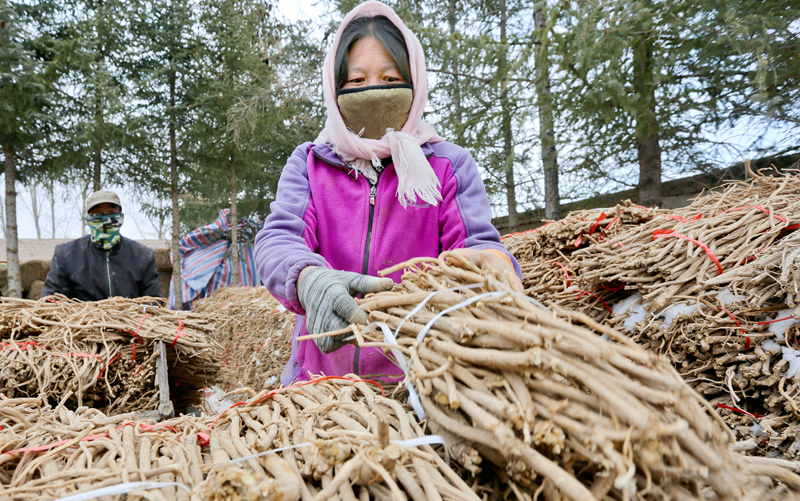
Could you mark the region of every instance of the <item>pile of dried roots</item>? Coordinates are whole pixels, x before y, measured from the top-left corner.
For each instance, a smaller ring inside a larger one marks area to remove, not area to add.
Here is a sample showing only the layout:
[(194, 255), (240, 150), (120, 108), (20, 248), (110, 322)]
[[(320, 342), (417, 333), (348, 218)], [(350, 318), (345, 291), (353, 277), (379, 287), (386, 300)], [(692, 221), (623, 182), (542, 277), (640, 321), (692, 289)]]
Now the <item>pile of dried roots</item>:
[[(643, 349), (619, 332), (598, 323), (587, 315), (555, 308), (550, 312), (476, 269), (469, 270), (454, 268), (442, 260), (415, 260), (397, 290), (364, 299), (361, 304), (376, 324), (355, 334), (363, 346), (385, 346), (408, 364), (408, 370), (430, 424), (460, 446), (454, 455), (474, 469), (476, 459), (490, 462), (507, 475), (518, 500), (528, 499), (543, 491), (550, 500), (560, 495), (572, 500), (605, 499), (756, 499), (780, 499), (800, 493), (800, 478), (764, 460), (752, 464), (731, 450), (732, 438), (714, 410), (682, 380), (666, 359)], [(775, 487), (772, 479), (783, 481)]]
[(576, 279), (581, 271), (579, 264), (570, 257), (576, 250), (590, 248), (595, 244), (618, 235), (634, 231), (639, 226), (669, 212), (649, 209), (627, 202), (610, 209), (581, 210), (569, 213), (563, 220), (552, 221), (539, 228), (503, 237), (503, 244), (517, 259), (522, 267), (523, 283), (526, 295), (550, 303), (591, 307), (598, 302), (596, 294), (578, 290)]
[(181, 417), (155, 425), (130, 421), (131, 415), (108, 417), (93, 409), (79, 408), (75, 413), (60, 406), (54, 410), (38, 399), (0, 400), (0, 423), (6, 430), (0, 437), (0, 494), (6, 499), (53, 498), (121, 483), (147, 480), (168, 483), (142, 497), (161, 499), (238, 500), (344, 500), (383, 499), (424, 501), (437, 499), (476, 500), (480, 499), (429, 445), (437, 439), (426, 436), (409, 408), (384, 395), (379, 385), (354, 378), (324, 378), (293, 387), (264, 392), (249, 401), (231, 409), (215, 420)]
[[(797, 297), (800, 284), (800, 234), (797, 216), (800, 212), (800, 177), (795, 173), (777, 176), (755, 176), (751, 181), (734, 183), (695, 199), (690, 206), (674, 211), (660, 211), (656, 217), (565, 254), (562, 259), (528, 291), (543, 303), (578, 310), (631, 334), (638, 343), (655, 352), (668, 355), (687, 382), (710, 400), (741, 438), (757, 445), (749, 448), (755, 454), (800, 458), (800, 345), (795, 341), (799, 314)], [(518, 248), (515, 253), (525, 267), (545, 270), (543, 262), (525, 263), (526, 253)]]
[(108, 414), (124, 412), (153, 410), (158, 399), (154, 384), (156, 350), (158, 341), (163, 341), (167, 347), (169, 378), (174, 405), (179, 410), (198, 402), (202, 396), (201, 389), (218, 369), (221, 349), (208, 335), (214, 326), (198, 314), (177, 313), (165, 308), (154, 298), (127, 299), (113, 298), (96, 302), (79, 302), (60, 296), (35, 301), (4, 298), (0, 303), (0, 391), (11, 397), (40, 397), (53, 404), (61, 402), (73, 409), (83, 406), (95, 407)]
[(226, 391), (238, 388), (251, 388), (257, 390), (276, 388), (280, 385), (280, 375), (291, 355), (291, 337), (294, 327), (295, 315), (287, 310), (263, 287), (227, 287), (216, 290), (210, 297), (196, 301), (193, 305), (193, 311), (213, 321), (216, 327), (214, 338), (223, 348), (222, 365), (216, 379)]

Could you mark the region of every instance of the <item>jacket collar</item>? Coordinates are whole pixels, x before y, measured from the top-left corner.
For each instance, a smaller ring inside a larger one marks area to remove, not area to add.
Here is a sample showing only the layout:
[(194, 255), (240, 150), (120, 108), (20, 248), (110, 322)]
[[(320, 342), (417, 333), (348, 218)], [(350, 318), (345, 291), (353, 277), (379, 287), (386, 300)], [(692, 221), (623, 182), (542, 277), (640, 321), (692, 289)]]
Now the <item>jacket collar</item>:
[[(312, 147), (312, 151), (317, 158), (333, 165), (343, 168), (347, 168), (345, 164), (337, 154), (336, 155), (329, 146), (324, 144), (320, 145), (315, 145)], [(435, 153), (429, 141), (420, 146), (426, 157), (430, 157)]]

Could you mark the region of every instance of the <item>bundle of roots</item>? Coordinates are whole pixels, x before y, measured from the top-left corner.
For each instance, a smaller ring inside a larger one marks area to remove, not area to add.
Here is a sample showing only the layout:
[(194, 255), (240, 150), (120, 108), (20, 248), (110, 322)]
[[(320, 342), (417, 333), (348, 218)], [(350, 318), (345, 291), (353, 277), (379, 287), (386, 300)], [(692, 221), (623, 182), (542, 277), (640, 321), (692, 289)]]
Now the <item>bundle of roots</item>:
[[(626, 332), (647, 349), (669, 356), (689, 384), (712, 402), (736, 431), (739, 438), (751, 440), (759, 446), (748, 448), (754, 454), (777, 454), (794, 459), (799, 454), (800, 402), (800, 345), (795, 341), (799, 314), (797, 296), (800, 285), (800, 235), (797, 215), (800, 208), (800, 175), (792, 173), (776, 176), (753, 175), (751, 181), (732, 183), (695, 199), (690, 206), (672, 211), (661, 211), (653, 219), (602, 239), (598, 238), (576, 250), (565, 252), (563, 245), (557, 250), (563, 257), (548, 261), (522, 262), (523, 269), (536, 270), (537, 282), (530, 283), (527, 292), (545, 304), (581, 311), (606, 324)], [(517, 245), (515, 255), (524, 261), (528, 255)]]
[[(546, 492), (551, 499), (560, 495), (572, 500), (607, 499), (707, 499), (775, 499), (797, 495), (800, 478), (769, 463), (747, 463), (731, 449), (732, 437), (715, 411), (680, 378), (667, 359), (642, 349), (622, 333), (602, 325), (585, 314), (555, 308), (550, 312), (479, 270), (455, 268), (448, 264), (445, 256), (437, 260), (414, 260), (397, 290), (363, 299), (361, 306), (376, 324), (355, 334), (362, 346), (384, 346), (404, 360), (429, 422), (454, 437), (461, 448), (455, 456), (474, 464), (477, 456), (503, 470), (517, 487), (518, 499), (527, 499), (525, 493)], [(466, 442), (479, 456), (463, 449)], [(769, 477), (783, 481), (779, 487)]]
[(223, 348), (222, 365), (217, 376), (217, 381), (226, 391), (238, 388), (252, 388), (257, 390), (276, 388), (280, 385), (280, 375), (291, 355), (291, 336), (294, 328), (295, 314), (289, 312), (263, 287), (228, 287), (216, 290), (211, 297), (194, 302), (193, 311), (211, 320), (216, 327), (214, 338)]
[(129, 493), (128, 499), (265, 500), (344, 500), (383, 499), (424, 501), (442, 499), (476, 501), (480, 499), (431, 447), (438, 437), (426, 436), (410, 409), (385, 395), (380, 385), (353, 377), (345, 378), (321, 378), (305, 384), (264, 393), (227, 411), (217, 419), (178, 418), (155, 425), (131, 421), (131, 414), (108, 417), (93, 409), (81, 408), (74, 412), (61, 407), (51, 408), (39, 399), (0, 400), (0, 424), (6, 429), (0, 437), (0, 477), (3, 499), (53, 498), (122, 483), (149, 480), (163, 483), (158, 491)]
[(201, 316), (194, 314), (179, 314), (166, 308), (155, 298), (126, 299), (114, 298), (96, 302), (78, 302), (59, 295), (37, 301), (4, 298), (0, 303), (0, 385), (8, 396), (42, 397), (53, 403), (63, 402), (73, 409), (83, 406), (92, 406), (109, 413), (153, 410), (157, 398), (154, 382), (157, 343), (162, 340), (166, 346), (170, 385), (175, 407), (180, 410), (199, 402), (202, 396), (201, 390), (218, 370), (221, 348), (208, 336), (214, 326)]
[(176, 484), (191, 486), (203, 482), (203, 455), (197, 439), (208, 426), (196, 417), (181, 417), (157, 424), (137, 422), (134, 413), (108, 417), (96, 409), (84, 407), (71, 411), (62, 406), (51, 407), (43, 399), (33, 398), (0, 399), (0, 424), (4, 430), (0, 435), (0, 496), (5, 500), (56, 499), (78, 492), (89, 491), (128, 482), (161, 482), (165, 484), (160, 491), (150, 491), (127, 499), (189, 500), (188, 487), (176, 488)]
[(562, 220), (552, 221), (539, 228), (502, 237), (503, 243), (519, 262), (522, 269), (522, 280), (526, 295), (550, 303), (597, 310), (593, 316), (603, 319), (606, 311), (602, 306), (604, 299), (618, 291), (605, 287), (594, 293), (579, 289), (577, 279), (582, 269), (570, 256), (579, 249), (585, 249), (622, 233), (633, 231), (639, 226), (670, 212), (661, 210), (654, 210), (635, 205), (628, 200), (623, 204), (610, 209), (596, 209), (571, 212)]

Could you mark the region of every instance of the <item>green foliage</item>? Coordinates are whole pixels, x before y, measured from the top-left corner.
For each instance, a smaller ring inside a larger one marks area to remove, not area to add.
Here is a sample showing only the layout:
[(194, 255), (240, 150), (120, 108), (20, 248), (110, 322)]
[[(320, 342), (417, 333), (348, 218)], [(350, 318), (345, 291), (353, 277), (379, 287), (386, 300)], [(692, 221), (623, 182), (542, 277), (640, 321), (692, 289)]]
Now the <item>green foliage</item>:
[[(637, 172), (626, 167), (637, 161), (637, 140), (656, 128), (667, 175), (719, 166), (716, 144), (726, 127), (743, 126), (743, 117), (774, 117), (796, 123), (800, 82), (798, 78), (797, 35), (791, 33), (790, 25), (800, 17), (800, 6), (795, 2), (734, 1), (725, 3), (682, 0), (669, 2), (642, 0), (629, 1), (608, 0), (599, 2), (567, 2), (559, 23), (552, 32), (558, 44), (556, 51), (560, 71), (560, 114), (563, 126), (580, 132), (571, 139), (574, 159), (590, 179), (616, 181), (630, 186), (636, 184)], [(644, 56), (637, 58), (637, 50), (646, 50)], [(653, 91), (655, 102), (651, 102), (647, 91)]]
[(53, 26), (49, 18), (53, 6), (51, 2), (41, 2), (23, 3), (0, 0), (0, 147), (13, 150), (17, 161), (18, 179), (24, 182), (26, 176), (42, 169), (41, 152), (46, 146), (45, 133), (52, 131), (54, 126), (54, 103), (55, 99), (53, 54), (58, 42), (53, 35)]

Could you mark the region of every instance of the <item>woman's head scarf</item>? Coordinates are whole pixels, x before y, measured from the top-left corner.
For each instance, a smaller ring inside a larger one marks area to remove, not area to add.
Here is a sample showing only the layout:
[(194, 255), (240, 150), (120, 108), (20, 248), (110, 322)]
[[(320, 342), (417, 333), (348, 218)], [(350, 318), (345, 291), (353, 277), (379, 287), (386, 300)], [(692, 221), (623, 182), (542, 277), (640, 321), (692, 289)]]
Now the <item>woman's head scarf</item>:
[[(377, 182), (378, 172), (375, 168), (381, 166), (381, 158), (392, 157), (399, 181), (397, 192), (398, 199), (403, 206), (417, 201), (417, 197), (434, 206), (441, 199), (440, 184), (419, 145), (429, 142), (437, 142), (443, 140), (431, 126), (421, 120), (427, 100), (427, 87), (425, 58), (420, 42), (390, 7), (378, 1), (369, 1), (359, 5), (347, 14), (336, 34), (331, 48), (325, 58), (323, 69), (323, 83), (324, 97), (328, 113), (325, 128), (314, 142), (328, 145), (343, 161), (373, 182)], [(355, 18), (381, 16), (387, 17), (403, 34), (408, 51), (411, 77), (413, 84), (413, 100), (408, 119), (400, 131), (390, 131), (379, 140), (360, 137), (346, 126), (338, 108), (335, 69), (335, 58), (344, 28)]]

